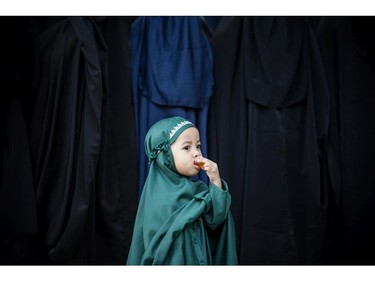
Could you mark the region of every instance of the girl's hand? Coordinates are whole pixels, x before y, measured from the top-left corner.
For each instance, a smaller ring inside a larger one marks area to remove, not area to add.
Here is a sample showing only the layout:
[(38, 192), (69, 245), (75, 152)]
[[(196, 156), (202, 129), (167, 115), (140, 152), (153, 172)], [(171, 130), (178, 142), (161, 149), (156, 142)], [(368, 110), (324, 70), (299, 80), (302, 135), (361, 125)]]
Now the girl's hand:
[(222, 184), (219, 172), (218, 165), (214, 162), (207, 158), (202, 157), (198, 157), (194, 162), (195, 164), (205, 171), (210, 181), (219, 187), (222, 188)]

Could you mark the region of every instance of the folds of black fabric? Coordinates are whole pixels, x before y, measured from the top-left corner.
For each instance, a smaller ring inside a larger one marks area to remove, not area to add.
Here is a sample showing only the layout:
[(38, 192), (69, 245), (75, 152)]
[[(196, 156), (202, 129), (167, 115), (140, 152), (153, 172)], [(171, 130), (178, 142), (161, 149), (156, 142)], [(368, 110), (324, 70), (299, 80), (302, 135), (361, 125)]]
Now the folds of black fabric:
[(139, 174), (137, 164), (137, 156), (134, 112), (131, 91), (130, 58), (130, 30), (134, 17), (108, 17), (103, 21), (102, 28), (103, 35), (107, 45), (108, 61), (108, 94), (103, 107), (101, 156), (99, 160), (98, 170), (97, 213), (96, 259), (95, 263), (106, 264), (124, 264), (129, 250), (138, 200), (138, 180)]
[(104, 88), (100, 57), (100, 51), (95, 41), (92, 24), (80, 18), (62, 20), (44, 30), (35, 38), (33, 48), (33, 80), (32, 94), (34, 101), (32, 120), (30, 130), (30, 140), (31, 150), (34, 167), (34, 180), (37, 197), (43, 244), (47, 249), (49, 258), (55, 263), (63, 263), (77, 258), (78, 249), (84, 247), (83, 239), (92, 205), (96, 187), (96, 174), (100, 148), (101, 134), (101, 126), (100, 121)]
[[(137, 161), (136, 154), (132, 99), (130, 89), (130, 58), (129, 31), (133, 17), (30, 17), (16, 19), (24, 29), (14, 31), (21, 33), (29, 39), (27, 49), (32, 51), (25, 63), (30, 70), (25, 75), (25, 79), (31, 82), (24, 110), (28, 119), (25, 125), (29, 134), (27, 139), (23, 140), (16, 156), (30, 148), (31, 162), (24, 161), (25, 169), (30, 162), (32, 175), (30, 192), (35, 192), (35, 196), (28, 196), (29, 204), (36, 203), (38, 219), (30, 220), (28, 228), (15, 219), (16, 210), (9, 216), (10, 209), (4, 216), (24, 232), (37, 232), (40, 242), (38, 251), (42, 254), (32, 263), (73, 264), (125, 264), (129, 247), (137, 203), (137, 191), (138, 173), (136, 165), (127, 165)], [(13, 201), (8, 191), (16, 192), (11, 181), (16, 184), (15, 174), (9, 173), (8, 177), (1, 177), (6, 183), (2, 189), (3, 208), (7, 207)], [(7, 164), (6, 169), (11, 169), (8, 159), (7, 150), (20, 142), (3, 139), (7, 143), (11, 143), (10, 147), (5, 147), (2, 161)], [(6, 127), (10, 128), (8, 124), (17, 108), (13, 106), (6, 109)], [(17, 211), (29, 212), (23, 219), (34, 216), (33, 209), (24, 204)], [(12, 253), (6, 254), (4, 260), (10, 260), (11, 256), (17, 254), (14, 248)], [(18, 201), (28, 195), (27, 189), (23, 191)], [(12, 131), (5, 130), (8, 139), (12, 136)], [(22, 161), (13, 155), (12, 161)], [(24, 176), (23, 182), (27, 183), (28, 177)], [(6, 222), (2, 220), (2, 229)]]
[(219, 24), (212, 38), (212, 45), (214, 50), (216, 87), (211, 106), (209, 130), (211, 157), (218, 159), (222, 174), (233, 186), (232, 192), (233, 202), (232, 207), (237, 229), (238, 251), (241, 264), (309, 264), (318, 263), (323, 256), (327, 224), (327, 190), (321, 189), (320, 162), (319, 154), (326, 135), (328, 121), (329, 97), (328, 87), (319, 51), (311, 30), (305, 19), (296, 17), (226, 17)]

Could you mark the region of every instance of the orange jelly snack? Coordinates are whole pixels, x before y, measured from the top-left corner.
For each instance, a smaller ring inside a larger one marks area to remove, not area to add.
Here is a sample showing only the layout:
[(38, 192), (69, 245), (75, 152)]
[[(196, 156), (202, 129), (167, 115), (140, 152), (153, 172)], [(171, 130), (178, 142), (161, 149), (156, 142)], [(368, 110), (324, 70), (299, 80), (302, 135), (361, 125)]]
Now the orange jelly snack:
[(201, 162), (194, 161), (195, 164), (201, 169), (203, 169), (204, 165), (204, 164), (205, 163)]

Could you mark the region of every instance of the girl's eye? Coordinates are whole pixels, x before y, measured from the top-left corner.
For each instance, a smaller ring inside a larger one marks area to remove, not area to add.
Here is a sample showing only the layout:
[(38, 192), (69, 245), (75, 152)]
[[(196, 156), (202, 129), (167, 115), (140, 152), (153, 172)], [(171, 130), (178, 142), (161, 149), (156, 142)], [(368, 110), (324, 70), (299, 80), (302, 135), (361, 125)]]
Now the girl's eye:
[(189, 150), (189, 146), (186, 146), (182, 148), (185, 150)]
[(201, 149), (201, 145), (200, 144), (196, 146), (197, 149)]

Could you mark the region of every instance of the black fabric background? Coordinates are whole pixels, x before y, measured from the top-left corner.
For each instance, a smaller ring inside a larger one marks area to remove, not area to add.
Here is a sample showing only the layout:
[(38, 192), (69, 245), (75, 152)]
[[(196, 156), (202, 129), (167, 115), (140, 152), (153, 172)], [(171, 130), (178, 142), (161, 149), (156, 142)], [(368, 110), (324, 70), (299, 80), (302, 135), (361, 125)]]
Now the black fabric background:
[(209, 146), (212, 158), (217, 159), (223, 177), (228, 180), (235, 201), (232, 205), (236, 222), (239, 257), (242, 264), (373, 264), (374, 230), (374, 186), (370, 171), (374, 168), (372, 143), (375, 136), (372, 128), (374, 113), (370, 110), (374, 84), (373, 51), (372, 52), (374, 18), (358, 17), (226, 17), (220, 23), (211, 39), (216, 61), (215, 76), (216, 87), (211, 109)]
[[(60, 17), (20, 17), (16, 18), (2, 18), (2, 28), (8, 28), (9, 41), (24, 52), (27, 59), (18, 61), (20, 52), (10, 47), (2, 54), (12, 65), (4, 69), (4, 73), (15, 72), (16, 81), (21, 86), (8, 93), (3, 112), (3, 145), (2, 188), (1, 199), (8, 204), (2, 204), (1, 233), (6, 233), (1, 245), (9, 249), (5, 252), (1, 250), (3, 263), (68, 264), (122, 264), (126, 262), (137, 203), (138, 172), (135, 165), (128, 165), (136, 160), (135, 132), (130, 87), (130, 57), (129, 32), (133, 18)], [(25, 219), (18, 212), (26, 212), (31, 217), (22, 229), (11, 229)], [(17, 101), (19, 95), (22, 100), (25, 114), (12, 119), (12, 115), (20, 111)], [(19, 172), (24, 177), (7, 175), (8, 168)], [(11, 160), (7, 150), (18, 151)], [(23, 179), (22, 186), (11, 182), (17, 179)], [(18, 242), (30, 236), (34, 238), (29, 242)], [(10, 130), (19, 131), (23, 129), (25, 133), (16, 135)], [(19, 188), (18, 197), (14, 198), (14, 188)], [(26, 205), (16, 202), (22, 200), (27, 195)], [(9, 247), (8, 239), (13, 239), (14, 243)], [(7, 165), (10, 160), (13, 167)]]
[[(208, 127), (208, 156), (218, 163), (222, 177), (228, 182), (232, 197), (232, 210), (236, 224), (239, 264), (375, 264), (375, 182), (374, 172), (375, 142), (374, 115), (375, 71), (374, 67), (375, 17), (217, 17), (206, 34), (210, 37), (215, 63), (215, 89), (211, 100)], [(0, 264), (125, 264), (129, 247), (137, 205), (138, 184), (137, 153), (130, 71), (130, 28), (135, 17), (1, 17), (0, 74), (1, 87), (0, 156)]]
[[(324, 240), (327, 229), (327, 192), (321, 184), (320, 171), (323, 161), (319, 157), (322, 152), (328, 123), (328, 86), (314, 37), (305, 18), (293, 17), (243, 18), (236, 17), (223, 19), (212, 38), (216, 61), (216, 96), (213, 100), (211, 122), (211, 140), (216, 141), (217, 155), (212, 152), (212, 157), (217, 159), (224, 177), (230, 180), (231, 192), (236, 192), (235, 197), (243, 200), (234, 204), (238, 209), (235, 213), (241, 263), (250, 264), (282, 264), (315, 263), (323, 257)], [(225, 66), (232, 62), (234, 76), (229, 75)], [(227, 54), (229, 49), (234, 58)], [(237, 163), (237, 159), (241, 159), (241, 163)], [(237, 33), (231, 32), (235, 28)], [(208, 146), (215, 147), (215, 143)]]

